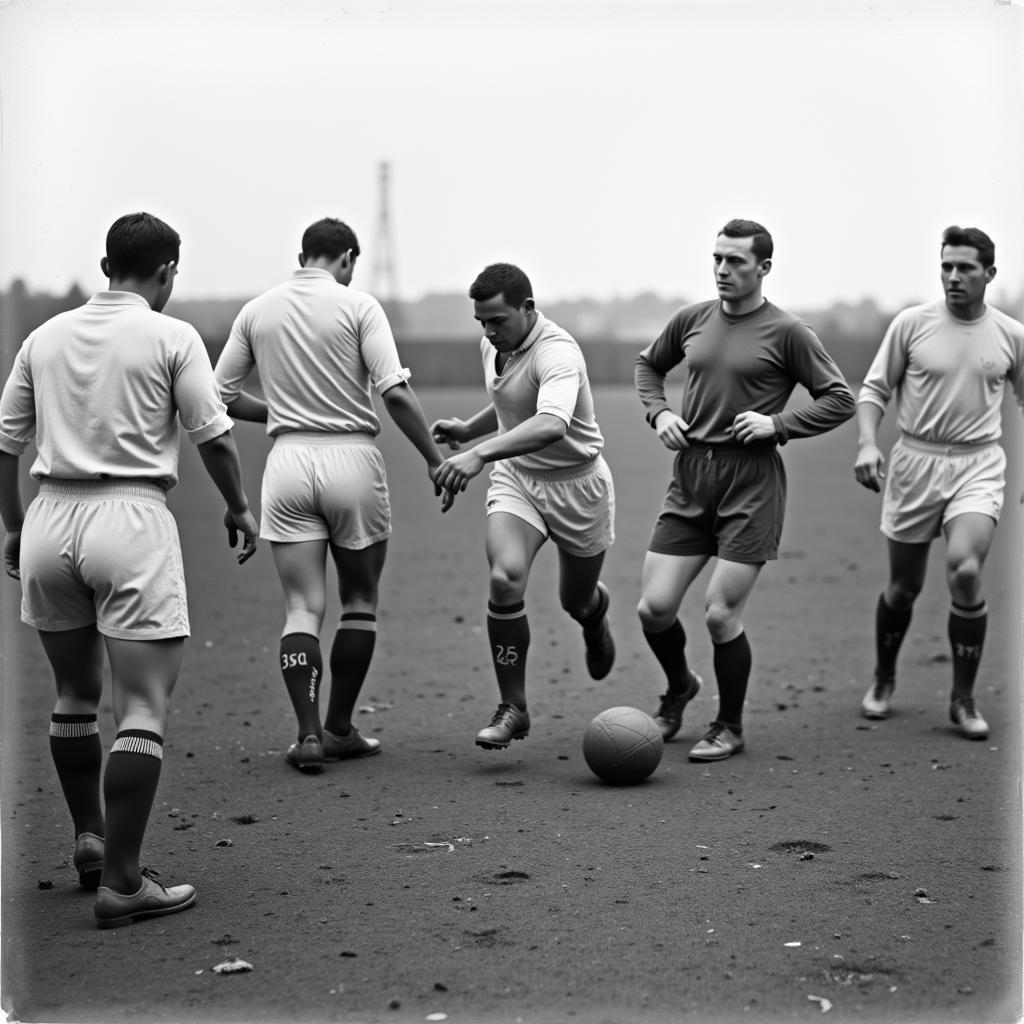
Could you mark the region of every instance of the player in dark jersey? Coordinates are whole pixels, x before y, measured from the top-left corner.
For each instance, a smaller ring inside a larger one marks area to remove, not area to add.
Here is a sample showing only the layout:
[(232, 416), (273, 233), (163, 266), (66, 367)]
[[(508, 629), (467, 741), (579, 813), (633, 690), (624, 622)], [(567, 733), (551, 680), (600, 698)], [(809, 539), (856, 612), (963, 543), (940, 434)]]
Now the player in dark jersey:
[[(854, 414), (854, 398), (840, 371), (809, 326), (762, 298), (763, 279), (772, 268), (773, 243), (770, 234), (757, 222), (732, 219), (718, 234), (713, 255), (718, 299), (682, 307), (637, 359), (634, 380), (648, 421), (665, 447), (677, 452), (673, 474), (643, 565), (639, 614), (646, 639), (668, 679), (656, 718), (666, 741), (680, 730), (684, 706), (697, 694), (702, 681), (686, 664), (685, 632), (677, 614), (684, 595), (709, 560), (717, 556), (705, 596), (705, 622), (712, 640), (719, 695), (718, 717), (688, 755), (694, 761), (719, 761), (743, 749), (742, 711), (751, 667), (751, 651), (740, 616), (765, 561), (776, 558), (785, 509), (786, 477), (778, 447), (791, 439), (812, 436), (833, 429)], [(665, 374), (685, 360), (688, 376), (681, 416), (672, 412), (665, 398)], [(796, 384), (804, 385), (814, 400), (804, 408), (783, 411)]]

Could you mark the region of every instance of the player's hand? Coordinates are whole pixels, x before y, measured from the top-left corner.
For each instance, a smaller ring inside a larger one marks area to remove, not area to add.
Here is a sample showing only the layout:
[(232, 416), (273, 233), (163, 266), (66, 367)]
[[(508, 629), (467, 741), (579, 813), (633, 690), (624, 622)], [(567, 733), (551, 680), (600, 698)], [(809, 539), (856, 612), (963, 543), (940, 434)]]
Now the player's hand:
[(433, 439), (438, 444), (446, 443), (451, 450), (458, 450), (462, 441), (466, 440), (466, 423), (459, 418), (437, 420), (430, 427)]
[(437, 483), (435, 478), (438, 468), (442, 464), (439, 463), (428, 466), (428, 473), (434, 485), (434, 490), (435, 496), (441, 498), (441, 509), (442, 513), (446, 512), (453, 506), (455, 499), (455, 495), (452, 491), (442, 487)]
[(16, 531), (7, 531), (3, 543), (3, 555), (6, 574), (20, 581), (20, 562), (21, 530)]
[(727, 428), (727, 433), (731, 434), (735, 440), (748, 445), (756, 441), (770, 439), (776, 435), (776, 428), (772, 417), (751, 411), (747, 411), (737, 415), (734, 419), (731, 427)]
[(690, 447), (685, 435), (690, 425), (684, 419), (669, 410), (663, 410), (657, 417), (654, 424), (657, 435), (666, 448), (677, 451)]
[(257, 546), (258, 527), (252, 513), (248, 510), (236, 514), (227, 508), (224, 517), (224, 524), (228, 532), (229, 547), (233, 548), (237, 545), (240, 532), (243, 537), (243, 546), (237, 557), (238, 564), (242, 564), (246, 561), (255, 553)]
[(879, 448), (874, 444), (865, 444), (860, 446), (854, 468), (855, 477), (861, 485), (877, 493), (881, 491), (881, 482), (885, 477), (884, 467), (885, 459)]
[(442, 462), (436, 471), (434, 478), (435, 485), (447, 490), (454, 494), (465, 490), (470, 480), (482, 471), (485, 464), (482, 458), (477, 454), (475, 449), (470, 449), (457, 455), (452, 456)]

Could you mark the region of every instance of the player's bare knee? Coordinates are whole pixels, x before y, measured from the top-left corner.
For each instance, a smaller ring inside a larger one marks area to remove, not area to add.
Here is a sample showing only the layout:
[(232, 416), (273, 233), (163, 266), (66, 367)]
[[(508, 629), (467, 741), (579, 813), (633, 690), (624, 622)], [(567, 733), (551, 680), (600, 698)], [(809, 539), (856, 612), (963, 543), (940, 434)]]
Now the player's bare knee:
[(645, 632), (656, 633), (670, 628), (676, 617), (676, 609), (658, 606), (650, 601), (646, 596), (642, 596), (637, 606), (637, 612), (642, 627)]
[(526, 571), (509, 565), (497, 564), (491, 567), (490, 576), (490, 598), (492, 602), (501, 605), (510, 604), (520, 601), (524, 598), (527, 576)]
[(972, 555), (959, 560), (951, 561), (947, 566), (947, 579), (951, 595), (961, 603), (976, 604), (980, 594), (982, 563), (977, 557)]
[(716, 643), (726, 642), (735, 636), (738, 616), (738, 610), (726, 604), (714, 602), (707, 605), (705, 611), (705, 623), (712, 641)]

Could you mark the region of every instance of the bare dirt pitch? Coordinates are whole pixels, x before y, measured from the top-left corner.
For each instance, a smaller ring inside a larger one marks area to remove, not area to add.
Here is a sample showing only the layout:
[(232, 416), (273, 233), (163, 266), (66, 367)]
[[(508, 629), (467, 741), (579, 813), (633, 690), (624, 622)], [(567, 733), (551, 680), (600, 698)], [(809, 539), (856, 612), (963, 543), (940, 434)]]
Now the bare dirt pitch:
[[(583, 729), (594, 714), (614, 704), (654, 709), (661, 686), (634, 614), (642, 557), (670, 464), (627, 389), (596, 389), (618, 495), (618, 540), (606, 563), (619, 665), (601, 684), (586, 677), (579, 630), (556, 605), (553, 551), (541, 550), (529, 595), (532, 735), (504, 752), (476, 749), (472, 739), (497, 703), (484, 635), (483, 477), (443, 519), (408, 445), (387, 425), (381, 442), (388, 461), (396, 525), (383, 585), (379, 643), (357, 724), (383, 742), (383, 755), (302, 777), (281, 760), (292, 735), (291, 713), (274, 664), (282, 607), (268, 549), (239, 569), (222, 541), (217, 500), (189, 451), (172, 501), (182, 527), (193, 625), (144, 857), (169, 881), (191, 881), (200, 891), (196, 909), (164, 919), (100, 933), (70, 865), (73, 839), (46, 743), (52, 684), (35, 637), (16, 622), (16, 584), (4, 580), (3, 1004), (13, 1019), (28, 1021), (334, 1021), (565, 1022), (771, 1021), (988, 1022), (1015, 1020), (1021, 1014), (1021, 506), (1020, 423), (1010, 414), (1010, 498), (989, 567), (990, 634), (977, 693), (993, 729), (988, 742), (966, 742), (948, 724), (947, 602), (938, 547), (906, 644), (894, 718), (870, 724), (857, 713), (870, 668), (873, 608), (886, 571), (875, 498), (852, 481), (854, 427), (785, 448), (791, 491), (782, 558), (767, 567), (745, 615), (756, 658), (746, 717), (747, 752), (717, 765), (689, 764), (685, 755), (717, 707), (698, 589), (683, 606), (692, 663), (709, 681), (650, 781), (633, 788), (608, 788), (589, 774), (580, 752)], [(427, 391), (421, 395), (429, 417), (474, 411), (483, 393)], [(252, 495), (267, 441), (240, 424)], [(253, 966), (247, 973), (216, 974), (213, 967), (237, 956)], [(108, 698), (100, 722), (106, 744), (113, 738)]]

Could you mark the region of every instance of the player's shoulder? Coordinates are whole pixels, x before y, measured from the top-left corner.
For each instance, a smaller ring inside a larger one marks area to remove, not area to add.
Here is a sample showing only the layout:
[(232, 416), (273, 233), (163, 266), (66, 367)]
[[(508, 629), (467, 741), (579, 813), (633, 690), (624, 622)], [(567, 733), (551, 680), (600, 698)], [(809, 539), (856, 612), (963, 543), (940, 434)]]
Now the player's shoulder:
[(683, 326), (685, 327), (704, 322), (720, 308), (720, 301), (715, 299), (683, 304), (675, 310), (669, 319), (666, 329)]
[(576, 340), (567, 330), (542, 314), (538, 313), (539, 325), (538, 343), (567, 343), (574, 347), (578, 347)]
[(890, 329), (913, 329), (932, 324), (947, 318), (944, 301), (933, 301), (931, 302), (914, 304), (897, 312), (891, 321)]
[(993, 320), (1003, 331), (1012, 336), (1017, 340), (1024, 340), (1024, 323), (1003, 311), (993, 306), (988, 306), (989, 313)]

